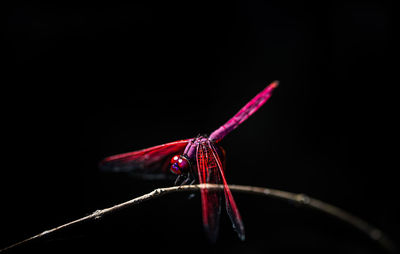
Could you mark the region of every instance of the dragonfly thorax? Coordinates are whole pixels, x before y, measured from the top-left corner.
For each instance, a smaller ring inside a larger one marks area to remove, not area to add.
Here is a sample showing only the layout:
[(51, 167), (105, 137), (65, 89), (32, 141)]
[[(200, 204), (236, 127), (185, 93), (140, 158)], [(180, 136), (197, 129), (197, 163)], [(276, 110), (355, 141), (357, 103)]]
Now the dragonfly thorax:
[(189, 161), (185, 156), (181, 155), (174, 155), (171, 160), (171, 164), (170, 171), (175, 174), (180, 175), (189, 171), (191, 166)]

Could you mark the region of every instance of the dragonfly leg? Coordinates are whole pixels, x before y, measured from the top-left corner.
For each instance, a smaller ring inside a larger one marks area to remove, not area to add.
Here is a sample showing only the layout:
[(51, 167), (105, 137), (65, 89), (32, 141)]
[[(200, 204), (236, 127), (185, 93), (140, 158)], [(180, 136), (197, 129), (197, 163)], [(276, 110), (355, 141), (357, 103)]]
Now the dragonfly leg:
[(182, 182), (180, 185), (184, 185), (188, 183), (189, 182), (191, 178), (189, 176), (183, 181)]
[(193, 175), (190, 171), (188, 174), (188, 183), (190, 181), (189, 185), (193, 185), (196, 181), (196, 179), (194, 175), (194, 173)]
[(183, 176), (184, 175), (178, 175), (174, 183), (174, 185), (178, 185), (179, 182)]
[(189, 174), (185, 175), (186, 178), (184, 179), (180, 185), (184, 185), (189, 183), (189, 185), (192, 185), (196, 180), (192, 174), (191, 173), (187, 173)]

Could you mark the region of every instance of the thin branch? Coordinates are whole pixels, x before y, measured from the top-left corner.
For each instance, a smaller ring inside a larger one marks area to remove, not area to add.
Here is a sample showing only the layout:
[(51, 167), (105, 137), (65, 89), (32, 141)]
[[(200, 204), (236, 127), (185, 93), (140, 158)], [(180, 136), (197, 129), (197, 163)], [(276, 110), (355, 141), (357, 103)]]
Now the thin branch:
[[(308, 196), (304, 194), (299, 194), (273, 189), (258, 187), (238, 185), (229, 185), (230, 189), (233, 191), (250, 194), (256, 194), (286, 200), (292, 201), (298, 204), (313, 208), (322, 212), (326, 213), (351, 225), (365, 234), (371, 239), (379, 244), (382, 248), (391, 253), (395, 253), (396, 249), (395, 244), (378, 229), (359, 218), (339, 208)], [(138, 204), (145, 201), (160, 197), (166, 194), (188, 191), (197, 191), (202, 188), (206, 188), (211, 190), (222, 189), (223, 185), (205, 184), (201, 184), (197, 185), (189, 185), (169, 187), (156, 189), (151, 192), (141, 196), (105, 209), (97, 210), (91, 214), (86, 216), (46, 231), (9, 246), (0, 250), (2, 252), (50, 234), (78, 223), (99, 218), (109, 213)]]

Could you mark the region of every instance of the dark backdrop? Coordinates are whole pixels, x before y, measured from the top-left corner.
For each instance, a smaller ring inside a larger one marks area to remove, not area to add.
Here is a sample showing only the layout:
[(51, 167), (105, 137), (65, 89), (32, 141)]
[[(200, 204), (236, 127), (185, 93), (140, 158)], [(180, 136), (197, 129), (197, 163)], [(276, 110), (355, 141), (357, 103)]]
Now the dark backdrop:
[[(339, 206), (378, 227), (397, 241), (399, 221), (396, 195), (396, 153), (390, 144), (396, 144), (394, 121), (398, 116), (395, 106), (395, 82), (392, 62), (392, 3), (384, 1), (322, 1), (315, 3), (300, 1), (255, 1), (200, 2), (142, 1), (136, 3), (63, 1), (52, 4), (17, 2), (7, 8), (3, 51), (7, 66), (4, 70), (2, 91), (3, 161), (1, 169), (1, 247), (68, 221), (148, 192), (157, 187), (170, 186), (172, 182), (144, 182), (121, 175), (102, 175), (97, 168), (98, 161), (109, 155), (143, 148), (212, 131), (222, 124), (271, 81), (280, 80), (281, 84), (267, 104), (222, 142), (227, 152), (227, 178), (229, 183), (262, 186), (303, 193)], [(130, 253), (140, 252), (273, 253), (308, 251), (318, 253), (380, 253), (379, 247), (355, 229), (326, 215), (285, 202), (241, 194), (234, 194), (246, 226), (247, 240), (241, 243), (232, 230), (227, 215), (223, 213), (219, 240), (216, 245), (209, 245), (202, 229), (199, 195), (189, 201), (186, 194), (173, 194), (107, 216), (100, 220), (79, 225), (19, 248), (15, 252), (53, 252), (100, 251)]]

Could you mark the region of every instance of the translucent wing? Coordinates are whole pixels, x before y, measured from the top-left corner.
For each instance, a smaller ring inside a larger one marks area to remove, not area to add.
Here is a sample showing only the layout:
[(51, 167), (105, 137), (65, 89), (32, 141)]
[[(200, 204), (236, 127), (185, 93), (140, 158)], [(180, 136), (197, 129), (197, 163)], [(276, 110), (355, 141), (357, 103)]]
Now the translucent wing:
[[(221, 191), (215, 190), (201, 189), (202, 213), (203, 224), (206, 232), (211, 242), (215, 242), (218, 234), (221, 209)], [(196, 152), (196, 157), (198, 173), (199, 181), (201, 184), (208, 183), (220, 184), (220, 178), (218, 172), (217, 165), (215, 159), (213, 159), (210, 149), (206, 146), (202, 144), (198, 144)]]
[(211, 155), (213, 159), (217, 165), (218, 170), (224, 186), (224, 190), (226, 205), (226, 209), (229, 216), (231, 220), (233, 228), (237, 233), (239, 237), (241, 240), (245, 240), (245, 235), (244, 226), (239, 211), (232, 195), (225, 178), (223, 169), (221, 161), (219, 157), (216, 149), (213, 143), (209, 141), (208, 140), (208, 144), (209, 146), (211, 151)]
[(165, 177), (169, 165), (169, 161), (173, 155), (182, 153), (190, 139), (186, 139), (172, 142), (148, 148), (137, 151), (120, 154), (108, 157), (102, 160), (99, 164), (100, 169), (104, 171), (123, 172), (127, 172), (140, 175), (144, 177), (147, 175), (147, 178), (161, 178)]

